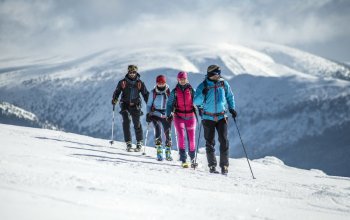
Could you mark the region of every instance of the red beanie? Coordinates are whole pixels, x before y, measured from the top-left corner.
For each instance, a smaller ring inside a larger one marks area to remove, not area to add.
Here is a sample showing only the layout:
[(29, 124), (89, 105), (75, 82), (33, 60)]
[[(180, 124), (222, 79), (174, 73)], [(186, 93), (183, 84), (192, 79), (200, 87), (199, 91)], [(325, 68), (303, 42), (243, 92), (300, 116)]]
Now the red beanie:
[(159, 75), (158, 77), (157, 75), (156, 82), (157, 83), (166, 83), (166, 77), (163, 75)]

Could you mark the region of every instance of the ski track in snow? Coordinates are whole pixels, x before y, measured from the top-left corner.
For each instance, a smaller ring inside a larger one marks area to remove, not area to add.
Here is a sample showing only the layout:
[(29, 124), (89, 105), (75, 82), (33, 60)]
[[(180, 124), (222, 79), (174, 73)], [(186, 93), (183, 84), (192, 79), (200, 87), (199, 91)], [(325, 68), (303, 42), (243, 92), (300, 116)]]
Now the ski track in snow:
[(199, 154), (198, 161), (200, 165), (196, 170), (181, 168), (176, 151), (173, 151), (174, 162), (158, 162), (155, 158), (155, 149), (147, 147), (145, 156), (138, 152), (125, 152), (123, 143), (116, 142), (111, 146), (108, 141), (59, 131), (20, 127), (0, 124), (0, 197), (0, 219), (114, 219), (182, 219), (186, 218), (207, 219), (350, 219), (350, 178), (329, 176), (318, 170), (303, 170), (286, 166), (278, 158), (271, 157), (250, 161), (257, 180), (252, 179), (246, 159), (230, 159), (229, 176), (210, 174), (208, 170), (205, 155)]

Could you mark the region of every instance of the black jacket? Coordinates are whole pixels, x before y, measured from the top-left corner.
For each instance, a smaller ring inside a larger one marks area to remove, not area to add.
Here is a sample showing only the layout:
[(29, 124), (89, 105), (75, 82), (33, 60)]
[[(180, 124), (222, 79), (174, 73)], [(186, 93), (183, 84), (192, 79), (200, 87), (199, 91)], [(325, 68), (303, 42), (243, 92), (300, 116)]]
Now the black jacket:
[(120, 103), (121, 102), (128, 104), (132, 103), (137, 104), (141, 104), (141, 102), (140, 93), (141, 93), (145, 102), (147, 103), (149, 95), (149, 93), (143, 81), (140, 80), (140, 76), (137, 72), (137, 77), (136, 75), (135, 79), (130, 79), (126, 74), (125, 78), (119, 81), (117, 86), (113, 94), (113, 100), (119, 98), (120, 93), (121, 95)]

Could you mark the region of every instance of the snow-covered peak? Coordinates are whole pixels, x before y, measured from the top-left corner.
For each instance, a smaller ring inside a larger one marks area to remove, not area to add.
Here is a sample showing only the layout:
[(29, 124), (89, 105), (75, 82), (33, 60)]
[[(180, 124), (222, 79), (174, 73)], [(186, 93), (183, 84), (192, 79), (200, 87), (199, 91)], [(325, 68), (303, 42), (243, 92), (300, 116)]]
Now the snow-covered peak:
[(279, 45), (264, 43), (258, 43), (246, 46), (221, 43), (213, 45), (183, 45), (164, 47), (166, 46), (127, 49), (123, 48), (113, 48), (92, 53), (82, 57), (61, 57), (57, 56), (46, 59), (18, 59), (17, 65), (9, 66), (9, 61), (5, 59), (0, 60), (0, 86), (6, 86), (17, 85), (23, 83), (29, 84), (42, 82), (47, 80), (68, 79), (67, 85), (87, 80), (102, 80), (113, 77), (117, 74), (121, 75), (125, 74), (127, 64), (135, 64), (139, 66), (139, 72), (143, 72), (167, 69), (182, 70), (193, 73), (200, 73), (205, 74), (208, 64), (219, 64), (222, 68), (223, 76), (228, 79), (241, 74), (247, 74), (258, 76), (274, 77), (300, 75), (307, 75), (311, 76), (336, 78), (349, 80), (350, 76), (350, 71), (348, 67), (296, 49)]
[(252, 48), (270, 56), (275, 62), (288, 67), (297, 71), (320, 77), (327, 78), (337, 78), (341, 79), (350, 80), (350, 68), (339, 63), (332, 61), (326, 59), (304, 51), (294, 48), (283, 45), (279, 45), (270, 43), (257, 43), (255, 44), (249, 44)]

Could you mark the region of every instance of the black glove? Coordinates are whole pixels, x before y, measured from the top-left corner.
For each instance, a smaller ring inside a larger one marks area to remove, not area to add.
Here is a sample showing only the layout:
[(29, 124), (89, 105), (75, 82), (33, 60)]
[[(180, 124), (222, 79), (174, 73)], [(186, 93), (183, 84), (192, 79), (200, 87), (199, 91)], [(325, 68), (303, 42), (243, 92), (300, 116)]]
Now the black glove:
[(173, 119), (173, 115), (172, 114), (165, 119), (169, 122), (171, 122)]
[(204, 110), (203, 109), (201, 106), (197, 106), (199, 116), (202, 117), (203, 115)]
[(235, 119), (237, 117), (237, 113), (234, 109), (230, 109), (229, 112), (233, 115), (231, 116)]
[(152, 119), (150, 113), (147, 113), (146, 116), (146, 122), (149, 123), (153, 120)]
[(112, 99), (111, 103), (113, 104), (111, 105), (116, 105), (118, 101), (118, 99)]

